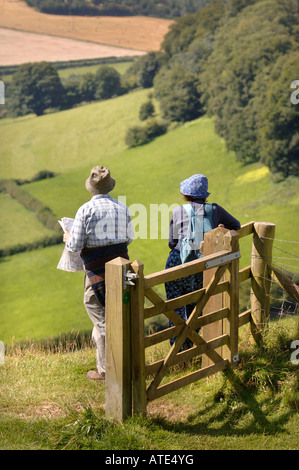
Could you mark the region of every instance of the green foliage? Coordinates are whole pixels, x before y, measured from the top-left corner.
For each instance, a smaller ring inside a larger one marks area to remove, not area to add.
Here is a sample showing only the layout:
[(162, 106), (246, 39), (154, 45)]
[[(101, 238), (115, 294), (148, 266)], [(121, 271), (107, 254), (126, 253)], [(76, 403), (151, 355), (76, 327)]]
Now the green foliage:
[(76, 106), (83, 102), (87, 102), (98, 100), (108, 99), (114, 96), (118, 96), (126, 92), (131, 88), (122, 78), (120, 73), (112, 66), (104, 64), (97, 68), (95, 73), (87, 72), (83, 74), (71, 74), (65, 78), (63, 78), (61, 83), (57, 70), (50, 64), (46, 62), (42, 62), (34, 64), (26, 64), (19, 67), (8, 84), (7, 101), (7, 115), (12, 117), (16, 116), (25, 115), (33, 112), (39, 115), (43, 114), (48, 108), (63, 109), (68, 109)]
[(141, 126), (131, 126), (133, 127), (129, 128), (126, 134), (125, 138), (125, 142), (128, 147), (134, 147), (138, 146), (143, 145), (148, 142), (149, 142), (149, 139), (146, 132), (146, 128)]
[(125, 76), (135, 76), (136, 85), (145, 88), (149, 88), (153, 86), (153, 82), (155, 77), (159, 70), (163, 62), (163, 55), (159, 52), (149, 52), (149, 53), (136, 59), (129, 69), (126, 72)]
[(81, 76), (71, 75), (67, 80), (63, 80), (63, 97), (62, 101), (61, 106), (62, 109), (67, 108), (71, 108), (83, 101), (83, 97), (81, 93)]
[(299, 53), (295, 50), (278, 59), (270, 74), (268, 87), (264, 87), (264, 98), (260, 113), (259, 128), (260, 151), (261, 159), (272, 171), (282, 178), (292, 175), (299, 175), (299, 165), (298, 161), (299, 149), (299, 104), (293, 105), (290, 99), (290, 94), (293, 90), (290, 87), (290, 78), (299, 76)]
[(38, 115), (42, 115), (47, 108), (58, 107), (61, 105), (63, 90), (57, 71), (50, 63), (44, 62), (22, 64), (13, 76), (8, 88), (7, 93), (8, 109), (11, 115), (17, 116), (27, 114), (32, 112)]
[(148, 16), (155, 16), (165, 18), (173, 18), (182, 16), (188, 13), (193, 13), (211, 0), (140, 0), (93, 0), (93, 3), (86, 0), (69, 0), (65, 3), (60, 0), (26, 0), (27, 4), (45, 13), (61, 14), (84, 15), (94, 16), (98, 15), (121, 16), (139, 15)]
[(163, 116), (166, 120), (178, 122), (183, 122), (190, 121), (199, 117), (202, 113), (202, 109), (200, 101), (200, 93), (198, 90), (199, 81), (197, 76), (191, 72), (185, 70), (184, 67), (179, 64), (174, 64), (172, 68), (168, 69), (164, 68), (162, 72), (158, 74), (154, 82), (155, 96), (160, 101), (160, 108)]
[(140, 108), (139, 114), (139, 118), (142, 122), (150, 117), (152, 117), (155, 111), (155, 108), (151, 100), (148, 100), (148, 101), (142, 104)]
[(162, 49), (170, 58), (181, 52), (186, 53), (193, 42), (199, 38), (205, 37), (209, 34), (213, 34), (223, 17), (225, 10), (225, 8), (222, 0), (214, 0), (208, 4), (201, 10), (196, 13), (185, 16), (178, 20), (170, 26), (168, 34), (166, 35), (162, 44)]
[(167, 131), (167, 122), (159, 122), (155, 119), (148, 119), (144, 126), (134, 126), (128, 129), (125, 139), (126, 144), (130, 147), (135, 147), (146, 144), (156, 137), (165, 134)]
[[(216, 115), (215, 125), (217, 130), (225, 139), (229, 148), (235, 151), (238, 159), (247, 163), (261, 160), (269, 165), (271, 171), (281, 171), (285, 177), (291, 174), (298, 174), (292, 151), (286, 144), (286, 140), (294, 143), (296, 131), (291, 124), (292, 116), (299, 113), (291, 108), (289, 88), (292, 80), (291, 70), (286, 70), (287, 57), (296, 55), (294, 38), (291, 24), (284, 24), (289, 16), (286, 2), (282, 5), (264, 2), (257, 2), (252, 6), (244, 8), (238, 15), (228, 20), (217, 32), (214, 42), (214, 49), (206, 64), (206, 68), (201, 77), (201, 86), (204, 90), (204, 95), (207, 108), (210, 113)], [(277, 130), (281, 125), (279, 115), (284, 113), (286, 120), (284, 128), (286, 139), (280, 147), (284, 147), (284, 157), (276, 144), (271, 140), (277, 140)], [(277, 112), (270, 112), (270, 107), (267, 103), (269, 94), (274, 96), (273, 89), (277, 91), (280, 86), (279, 93), (282, 98), (277, 100), (277, 94), (274, 98)], [(284, 70), (284, 83), (275, 84), (274, 69)], [(279, 153), (278, 158), (274, 154)]]
[[(292, 0), (254, 0), (247, 2), (240, 0), (232, 0), (228, 2), (214, 0), (197, 13), (185, 16), (172, 25), (162, 45), (165, 55), (163, 65), (155, 78), (155, 93), (160, 102), (162, 114), (169, 120), (182, 121), (193, 119), (204, 111), (215, 118), (215, 128), (218, 134), (225, 139), (228, 149), (234, 151), (238, 160), (245, 163), (261, 161), (269, 166), (271, 172), (282, 178), (299, 174), (298, 153), (298, 117), (299, 107), (292, 104), (290, 100), (291, 92), (290, 83), (298, 77), (298, 38), (299, 18), (298, 9)], [(188, 87), (181, 78), (183, 74), (191, 75)], [(192, 76), (194, 83), (193, 89), (191, 85)]]
[(82, 75), (79, 87), (79, 95), (83, 101), (88, 101), (86, 102), (92, 101), (96, 98), (95, 97), (97, 89), (97, 84), (95, 74), (89, 72), (83, 75)]
[(107, 65), (104, 65), (98, 69), (95, 75), (96, 86), (95, 97), (97, 99), (108, 99), (112, 97), (112, 96), (116, 96), (120, 94), (121, 86), (120, 73), (112, 67)]

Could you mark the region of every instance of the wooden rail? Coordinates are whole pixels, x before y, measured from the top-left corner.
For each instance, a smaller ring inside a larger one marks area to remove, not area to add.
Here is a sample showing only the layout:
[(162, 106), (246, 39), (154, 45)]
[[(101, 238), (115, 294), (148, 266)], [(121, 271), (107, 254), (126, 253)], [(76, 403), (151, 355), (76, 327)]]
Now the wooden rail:
[[(179, 266), (144, 276), (144, 267), (140, 261), (132, 262), (119, 258), (106, 264), (106, 415), (114, 419), (122, 420), (134, 413), (145, 413), (148, 402), (229, 367), (233, 368), (238, 362), (238, 329), (249, 322), (253, 338), (259, 343), (265, 326), (269, 319), (269, 294), (272, 271), (271, 260), (275, 225), (267, 223), (249, 222), (236, 232), (219, 227), (205, 234), (202, 258)], [(203, 271), (203, 288), (171, 300), (166, 300), (153, 289), (158, 285)], [(198, 370), (168, 382), (168, 369), (201, 356), (201, 364)], [(238, 239), (253, 234), (251, 265), (239, 270), (239, 248)], [(175, 326), (145, 336), (144, 321), (162, 314)], [(243, 312), (239, 312), (239, 284), (250, 279), (251, 285), (251, 308)], [(146, 361), (146, 350), (165, 341), (168, 347), (164, 357), (152, 362)], [(277, 270), (273, 270), (275, 278), (282, 286), (287, 283), (292, 295), (299, 297), (298, 287), (283, 278)], [(174, 310), (188, 304), (196, 304), (186, 323)], [(182, 346), (187, 337), (194, 344), (190, 349), (182, 350)], [(126, 283), (126, 274), (129, 270), (136, 278), (133, 282)], [(151, 306), (145, 306), (145, 298), (150, 302)], [(175, 338), (173, 345), (169, 345), (170, 338)]]

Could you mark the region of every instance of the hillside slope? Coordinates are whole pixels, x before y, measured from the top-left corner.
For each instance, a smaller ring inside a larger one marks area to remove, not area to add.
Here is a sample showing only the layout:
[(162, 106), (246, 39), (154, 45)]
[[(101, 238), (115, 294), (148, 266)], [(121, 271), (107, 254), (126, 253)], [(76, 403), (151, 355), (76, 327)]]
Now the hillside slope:
[(141, 104), (147, 100), (148, 90), (141, 90), (134, 93), (128, 94), (118, 98), (90, 104), (68, 110), (42, 116), (38, 119), (34, 114), (15, 119), (5, 119), (0, 122), (1, 157), (0, 168), (0, 178), (30, 178), (42, 169), (47, 169), (55, 172), (64, 173), (69, 170), (91, 164), (98, 159), (120, 152), (126, 149), (124, 138), (127, 129), (133, 123), (138, 122), (138, 115)]
[[(144, 264), (146, 273), (163, 269), (168, 253), (167, 234), (170, 212), (166, 211), (163, 226), (167, 229), (161, 235), (161, 220), (154, 216), (159, 205), (164, 204), (167, 210), (174, 203), (180, 204), (179, 182), (194, 173), (204, 173), (209, 177), (210, 202), (217, 202), (239, 219), (242, 224), (252, 220), (273, 222), (277, 225), (275, 246), (292, 253), (295, 265), (297, 244), (290, 244), (278, 240), (297, 241), (298, 180), (290, 178), (283, 183), (273, 183), (267, 169), (259, 164), (244, 166), (236, 162), (234, 152), (227, 152), (224, 141), (214, 134), (213, 120), (205, 117), (179, 127), (141, 147), (126, 150), (122, 136), (127, 126), (138, 123), (138, 108), (148, 95), (142, 90), (111, 101), (92, 104), (83, 107), (45, 116), (2, 121), (0, 132), (10, 150), (6, 154), (4, 170), (6, 177), (25, 176), (45, 168), (60, 172), (56, 177), (25, 185), (27, 191), (50, 207), (58, 218), (65, 216), (74, 217), (78, 207), (90, 198), (83, 185), (92, 165), (103, 164), (109, 167), (117, 182), (112, 197), (124, 196), (131, 211), (137, 239), (130, 245), (130, 259), (140, 259)], [(2, 317), (1, 324), (1, 339), (10, 342), (13, 335), (16, 340), (47, 337), (74, 330), (91, 328), (82, 303), (82, 274), (60, 272), (56, 269), (63, 247), (62, 242), (61, 245), (12, 256), (2, 260), (0, 279)], [(250, 264), (251, 240), (248, 236), (241, 243), (241, 267)], [(278, 263), (291, 264), (279, 250), (275, 255)], [(6, 237), (20, 237), (20, 233), (13, 225), (9, 234), (6, 230)], [(158, 225), (158, 238), (150, 239), (150, 229), (154, 234)], [(144, 211), (146, 219), (141, 219), (140, 210)], [(145, 230), (144, 221), (148, 224)]]

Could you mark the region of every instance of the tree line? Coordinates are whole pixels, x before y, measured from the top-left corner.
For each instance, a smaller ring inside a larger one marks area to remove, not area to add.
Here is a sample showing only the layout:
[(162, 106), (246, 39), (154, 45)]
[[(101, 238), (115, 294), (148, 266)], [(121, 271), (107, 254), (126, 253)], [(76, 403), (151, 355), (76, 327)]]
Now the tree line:
[(299, 80), (299, 0), (214, 0), (197, 13), (178, 19), (171, 27), (162, 44), (163, 55), (160, 61), (160, 67), (154, 78), (153, 83), (156, 98), (158, 98), (163, 116), (166, 120), (184, 122), (206, 114), (215, 118), (215, 131), (225, 139), (228, 149), (234, 151), (238, 160), (247, 163), (260, 161), (268, 166), (277, 179), (282, 179), (292, 175), (299, 176), (299, 104), (294, 105), (291, 100), (291, 83), (295, 80)]
[(2, 109), (2, 117), (9, 116), (14, 117), (28, 114), (32, 112), (39, 116), (49, 109), (60, 110), (71, 108), (83, 102), (97, 101), (106, 99), (126, 93), (132, 86), (128, 83), (122, 82), (120, 73), (114, 67), (107, 65), (103, 65), (94, 73), (88, 73), (81, 75), (72, 75), (66, 79), (61, 80), (56, 68), (50, 63), (43, 61), (44, 62), (28, 63), (19, 66), (6, 85), (6, 104), (5, 109)]
[(79, 15), (94, 16), (129, 16), (136, 15), (151, 16), (163, 18), (175, 18), (183, 16), (187, 14), (196, 12), (200, 8), (201, 8), (211, 0), (111, 0), (95, 0), (91, 1), (85, 0), (26, 0), (27, 4), (41, 12), (53, 14)]

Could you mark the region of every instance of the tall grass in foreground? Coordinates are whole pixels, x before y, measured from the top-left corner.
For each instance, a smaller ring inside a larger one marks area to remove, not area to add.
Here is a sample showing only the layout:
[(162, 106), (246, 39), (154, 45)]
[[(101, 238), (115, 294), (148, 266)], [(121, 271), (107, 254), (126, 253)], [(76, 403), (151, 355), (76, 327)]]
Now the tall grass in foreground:
[[(291, 416), (299, 411), (299, 399), (298, 388), (299, 384), (298, 369), (289, 363), (290, 345), (294, 338), (298, 337), (298, 318), (290, 321), (273, 323), (265, 334), (263, 347), (260, 349), (252, 345), (248, 333), (243, 334), (243, 339), (240, 363), (236, 371), (227, 371), (217, 376), (181, 390), (166, 399), (172, 401), (172, 406), (156, 405), (156, 412), (147, 418), (133, 417), (122, 426), (108, 420), (90, 406), (86, 406), (84, 410), (66, 425), (55, 441), (56, 448), (72, 449), (195, 449), (203, 446), (195, 436), (203, 434), (204, 422), (214, 429), (214, 436), (218, 436), (218, 443), (212, 447), (225, 449), (236, 448), (259, 448), (259, 444), (250, 445), (248, 435), (263, 433), (268, 436), (268, 448), (278, 448), (274, 437), (281, 429), (281, 423), (286, 423)], [(179, 448), (177, 439), (174, 444), (171, 438), (172, 433), (182, 437)], [(190, 373), (197, 364), (193, 362), (186, 366)], [(189, 410), (189, 414), (185, 412), (180, 413), (180, 408)], [(169, 410), (173, 407), (178, 410), (176, 414)], [(236, 438), (229, 443), (228, 436)], [(206, 428), (204, 435), (209, 434)], [(237, 445), (237, 438), (241, 439)], [(165, 408), (169, 411), (164, 414)], [(224, 440), (221, 434), (226, 435)]]
[[(135, 416), (120, 424), (107, 419), (104, 412), (105, 394), (104, 385), (85, 380), (85, 372), (96, 363), (94, 351), (87, 343), (78, 344), (79, 335), (69, 338), (65, 345), (53, 350), (47, 346), (43, 349), (41, 344), (28, 344), (22, 347), (16, 346), (7, 352), (6, 364), (0, 368), (1, 389), (0, 394), (2, 409), (0, 424), (0, 448), (27, 449), (105, 450), (222, 449), (298, 449), (297, 431), (299, 422), (298, 366), (290, 361), (290, 345), (298, 336), (298, 316), (271, 322), (261, 349), (253, 344), (247, 326), (240, 329), (240, 363), (235, 371), (227, 371), (185, 387), (149, 404), (147, 417)], [(184, 369), (170, 372), (169, 379), (177, 378), (177, 374), (192, 372), (196, 364), (190, 362)], [(161, 348), (156, 353), (160, 358)]]

